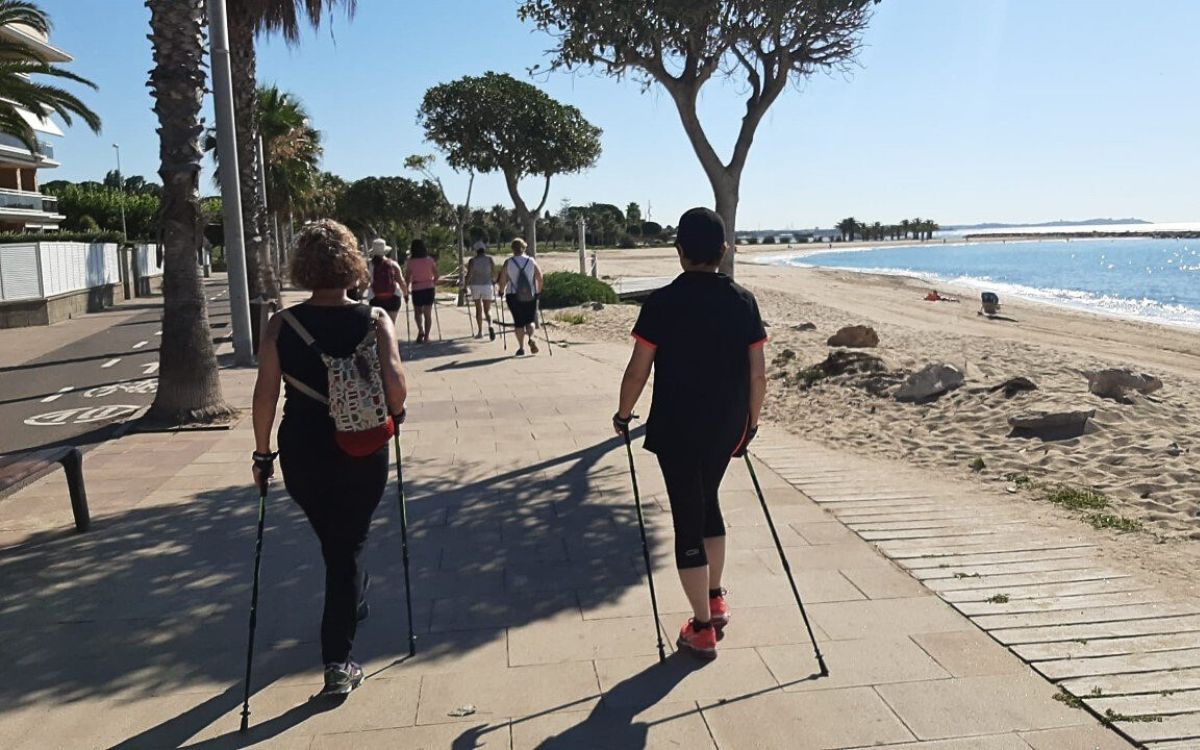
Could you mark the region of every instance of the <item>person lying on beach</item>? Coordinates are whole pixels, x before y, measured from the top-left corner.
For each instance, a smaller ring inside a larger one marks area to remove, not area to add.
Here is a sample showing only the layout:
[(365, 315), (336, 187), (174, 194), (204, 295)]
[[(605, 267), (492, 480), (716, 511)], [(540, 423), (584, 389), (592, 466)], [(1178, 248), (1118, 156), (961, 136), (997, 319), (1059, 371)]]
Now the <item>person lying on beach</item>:
[(939, 301), (957, 303), (961, 301), (957, 298), (940, 295), (937, 290), (933, 290), (924, 297), (925, 301), (937, 302)]

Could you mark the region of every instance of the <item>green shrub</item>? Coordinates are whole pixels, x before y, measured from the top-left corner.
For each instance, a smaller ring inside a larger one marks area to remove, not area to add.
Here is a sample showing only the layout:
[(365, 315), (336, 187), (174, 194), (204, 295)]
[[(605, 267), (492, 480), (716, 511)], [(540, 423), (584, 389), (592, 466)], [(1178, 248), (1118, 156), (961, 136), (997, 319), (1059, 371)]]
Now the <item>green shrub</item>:
[(621, 249), (633, 249), (637, 247), (637, 243), (633, 236), (629, 234), (622, 234), (619, 239), (618, 246)]
[(114, 243), (120, 243), (122, 239), (121, 233), (117, 231), (68, 232), (28, 233), (0, 233), (0, 244), (13, 243), (52, 242)]
[(560, 271), (546, 274), (543, 279), (543, 292), (541, 298), (541, 307), (551, 309), (573, 306), (591, 302), (616, 303), (618, 299), (616, 294), (609, 285), (597, 279), (571, 272)]

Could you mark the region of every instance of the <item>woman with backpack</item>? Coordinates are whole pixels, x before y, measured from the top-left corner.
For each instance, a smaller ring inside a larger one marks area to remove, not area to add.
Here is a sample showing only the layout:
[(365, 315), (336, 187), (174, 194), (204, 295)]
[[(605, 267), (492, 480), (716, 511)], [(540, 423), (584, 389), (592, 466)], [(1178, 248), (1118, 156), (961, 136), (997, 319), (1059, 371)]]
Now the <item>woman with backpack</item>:
[(432, 321), (432, 309), (435, 302), (436, 286), (438, 279), (436, 261), (430, 257), (422, 239), (414, 239), (411, 244), (409, 258), (405, 267), (405, 277), (411, 293), (413, 308), (418, 330), (417, 343), (428, 342)]
[[(325, 566), (325, 597), (321, 628), (321, 645), (326, 695), (345, 696), (363, 680), (363, 670), (350, 657), (357, 624), (368, 615), (365, 594), (369, 579), (361, 563), (371, 519), (386, 487), (389, 463), (389, 441), (405, 413), (406, 385), (392, 321), (381, 309), (350, 301), (345, 290), (367, 282), (368, 268), (351, 231), (331, 219), (311, 222), (298, 236), (290, 270), (295, 286), (311, 291), (311, 298), (272, 317), (260, 345), (258, 374), (253, 397), (253, 421), (256, 449), (253, 455), (254, 482), (264, 489), (279, 457), (285, 488), (307, 517), (319, 541)], [(281, 380), (286, 383), (283, 416), (278, 432), (278, 454), (270, 449)]]
[(391, 249), (383, 239), (378, 238), (372, 241), (371, 256), (370, 288), (372, 293), (371, 305), (385, 310), (394, 324), (396, 320), (401, 306), (401, 295), (406, 302), (410, 293), (399, 265), (388, 256)]
[(518, 344), (516, 356), (524, 356), (524, 339), (528, 336), (531, 353), (537, 354), (539, 350), (534, 335), (535, 331), (538, 299), (542, 289), (542, 273), (536, 261), (526, 255), (526, 242), (520, 238), (515, 238), (511, 245), (513, 253), (505, 262), (499, 276), (498, 285), (505, 290), (505, 300), (512, 316), (514, 329)]

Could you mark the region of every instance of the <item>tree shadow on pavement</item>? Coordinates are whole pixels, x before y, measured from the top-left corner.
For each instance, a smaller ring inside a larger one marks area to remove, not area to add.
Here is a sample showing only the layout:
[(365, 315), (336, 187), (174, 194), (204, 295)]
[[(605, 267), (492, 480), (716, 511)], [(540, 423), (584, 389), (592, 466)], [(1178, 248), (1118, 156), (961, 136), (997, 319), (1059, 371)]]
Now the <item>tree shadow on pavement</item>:
[[(103, 739), (114, 748), (179, 748), (198, 734), (221, 733), (199, 747), (239, 747), (286, 733), (327, 707), (303, 701), (275, 715), (252, 706), (252, 729), (244, 738), (236, 733), (241, 700), (258, 498), (247, 486), (225, 485), (187, 495), (151, 496), (130, 509), (97, 517), (89, 534), (65, 535), (58, 530), (37, 531), (0, 556), (0, 658), (18, 679), (0, 680), (0, 719), (35, 705), (50, 712), (74, 702), (95, 702), (95, 719), (110, 727), (132, 726), (133, 736)], [(640, 544), (633, 504), (607, 505), (592, 483), (613, 471), (603, 458), (621, 445), (614, 439), (496, 475), (490, 465), (456, 461), (453, 473), (435, 459), (405, 460), (415, 630), (419, 638), (417, 658), (407, 662), (398, 504), (394, 478), (377, 510), (365, 561), (372, 574), (372, 616), (360, 629), (354, 656), (377, 665), (390, 661), (392, 675), (421, 674), (431, 664), (453, 672), (458, 659), (506, 637), (507, 629), (579, 609), (582, 598), (593, 604), (617, 600), (627, 588), (643, 585), (644, 570), (613, 549), (636, 550)], [(252, 687), (258, 694), (282, 680), (320, 689), (318, 634), (324, 575), (318, 547), (308, 523), (276, 482), (268, 501)], [(388, 690), (387, 674), (361, 688)], [(563, 538), (586, 539), (568, 548)]]

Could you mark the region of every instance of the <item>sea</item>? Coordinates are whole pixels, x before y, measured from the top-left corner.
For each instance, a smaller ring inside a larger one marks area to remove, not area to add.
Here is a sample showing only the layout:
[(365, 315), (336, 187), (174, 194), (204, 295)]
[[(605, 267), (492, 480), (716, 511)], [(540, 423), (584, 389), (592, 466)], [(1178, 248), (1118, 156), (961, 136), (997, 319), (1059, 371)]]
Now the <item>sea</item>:
[(913, 276), (927, 280), (932, 288), (951, 285), (996, 292), (1003, 299), (1012, 297), (1103, 314), (1200, 329), (1200, 239), (1090, 238), (964, 242), (961, 237), (937, 237), (920, 244), (838, 250), (834, 248), (803, 250), (756, 258), (754, 262), (785, 266), (822, 267), (881, 274)]

